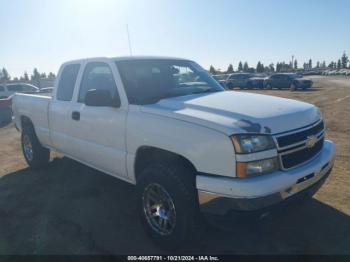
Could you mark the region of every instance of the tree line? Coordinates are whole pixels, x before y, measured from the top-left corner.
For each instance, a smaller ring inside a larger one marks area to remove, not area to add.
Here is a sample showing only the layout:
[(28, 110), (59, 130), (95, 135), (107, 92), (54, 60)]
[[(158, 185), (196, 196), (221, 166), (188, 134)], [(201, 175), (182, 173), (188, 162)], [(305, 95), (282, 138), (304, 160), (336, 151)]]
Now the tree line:
[(39, 85), (40, 81), (40, 79), (45, 79), (50, 78), (48, 79), (53, 79), (57, 76), (54, 73), (50, 72), (48, 74), (44, 73), (40, 73), (37, 68), (34, 68), (34, 69), (31, 75), (29, 76), (27, 72), (25, 71), (23, 75), (19, 77), (11, 77), (6, 68), (2, 68), (0, 71), (0, 83), (4, 83), (13, 81), (14, 82), (29, 82), (33, 84)]
[[(297, 58), (287, 63), (284, 61), (275, 63), (271, 63), (266, 67), (262, 62), (258, 61), (257, 65), (254, 67), (250, 67), (247, 62), (242, 63), (242, 61), (239, 61), (236, 72), (257, 73), (285, 72), (295, 71), (301, 69), (307, 70), (318, 69), (341, 69), (350, 68), (349, 59), (345, 51), (344, 51), (341, 57), (336, 61), (332, 61), (327, 65), (325, 61), (317, 61), (315, 65), (313, 63), (312, 58), (303, 64), (302, 68), (299, 68)], [(210, 73), (215, 74), (225, 73), (228, 74), (235, 72), (232, 64), (229, 65), (226, 71), (222, 71), (219, 69), (215, 69), (213, 65), (210, 66), (209, 71)]]
[[(270, 63), (267, 67), (262, 62), (258, 61), (256, 67), (250, 67), (247, 62), (242, 63), (242, 61), (239, 61), (238, 66), (236, 72), (258, 73), (287, 72), (294, 71), (299, 69), (297, 59), (288, 63), (284, 62), (277, 62), (275, 66), (274, 63)], [(30, 82), (39, 85), (40, 79), (44, 79), (48, 78), (52, 79), (57, 76), (51, 72), (47, 74), (45, 73), (40, 73), (37, 68), (34, 68), (33, 73), (29, 76), (26, 70), (23, 75), (19, 77), (12, 78), (5, 67), (0, 70), (0, 83), (11, 82), (9, 81), (20, 82)], [(302, 69), (306, 70), (319, 69), (341, 69), (350, 68), (349, 59), (345, 51), (344, 51), (341, 57), (336, 61), (331, 61), (327, 66), (325, 61), (317, 61), (314, 67), (312, 59), (309, 59), (309, 61), (304, 63)], [(232, 64), (229, 65), (226, 71), (216, 70), (212, 64), (208, 71), (213, 74), (227, 73), (227, 74), (235, 72)]]

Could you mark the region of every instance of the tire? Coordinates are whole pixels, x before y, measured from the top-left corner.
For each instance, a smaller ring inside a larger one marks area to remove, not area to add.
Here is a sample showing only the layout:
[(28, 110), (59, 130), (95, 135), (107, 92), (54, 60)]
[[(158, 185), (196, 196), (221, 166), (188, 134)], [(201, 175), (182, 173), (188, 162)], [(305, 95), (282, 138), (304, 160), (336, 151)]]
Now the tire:
[(226, 85), (227, 89), (232, 90), (233, 89), (233, 85), (232, 84), (228, 84)]
[(172, 166), (163, 164), (154, 164), (144, 169), (139, 178), (137, 184), (137, 206), (139, 215), (143, 226), (146, 232), (157, 245), (165, 250), (176, 250), (189, 245), (198, 235), (199, 224), (200, 218), (194, 178), (192, 171), (179, 165)]
[(50, 150), (46, 148), (42, 147), (37, 137), (33, 128), (31, 127), (28, 127), (24, 128), (21, 135), (21, 139), (22, 151), (25, 159), (27, 163), (30, 167), (35, 169), (46, 166), (48, 163), (50, 159)]
[(266, 89), (270, 89), (271, 91), (272, 87), (271, 84), (267, 84), (266, 87)]
[(297, 85), (296, 87), (295, 83), (291, 83), (290, 87), (290, 91), (296, 91), (297, 89)]

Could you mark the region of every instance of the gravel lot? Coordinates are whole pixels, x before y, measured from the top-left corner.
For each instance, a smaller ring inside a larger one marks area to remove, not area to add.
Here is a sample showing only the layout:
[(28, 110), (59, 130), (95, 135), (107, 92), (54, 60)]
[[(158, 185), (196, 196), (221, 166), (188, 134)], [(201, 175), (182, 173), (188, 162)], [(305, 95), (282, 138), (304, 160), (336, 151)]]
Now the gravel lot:
[[(19, 143), (19, 133), (10, 125), (0, 128), (0, 254), (157, 254), (162, 253), (147, 237), (142, 229), (136, 214), (135, 206), (134, 187), (57, 154), (53, 155), (53, 160), (45, 170), (31, 171), (24, 162)], [(311, 90), (292, 92), (288, 90), (250, 91), (301, 100), (313, 103), (320, 107), (326, 119), (327, 125), (327, 137), (337, 143), (337, 154), (335, 167), (331, 176), (313, 199), (293, 206), (286, 210), (264, 220), (240, 222), (232, 221), (225, 223), (222, 229), (208, 227), (204, 229), (202, 238), (185, 252), (200, 254), (204, 253), (221, 254), (350, 254), (350, 92), (350, 78), (340, 77), (312, 77), (315, 83)]]

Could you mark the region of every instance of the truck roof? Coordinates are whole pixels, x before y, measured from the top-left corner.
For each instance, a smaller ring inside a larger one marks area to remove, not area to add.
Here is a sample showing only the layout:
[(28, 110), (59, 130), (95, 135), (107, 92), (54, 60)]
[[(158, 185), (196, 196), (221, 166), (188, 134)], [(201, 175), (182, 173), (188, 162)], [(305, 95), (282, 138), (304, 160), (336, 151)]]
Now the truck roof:
[(168, 59), (175, 60), (184, 60), (191, 61), (191, 60), (183, 58), (172, 57), (160, 56), (123, 56), (119, 57), (94, 57), (81, 59), (71, 60), (64, 63), (64, 64), (69, 63), (79, 63), (83, 62), (96, 60), (99, 59), (103, 59), (117, 61), (123, 61), (142, 60), (170, 60)]

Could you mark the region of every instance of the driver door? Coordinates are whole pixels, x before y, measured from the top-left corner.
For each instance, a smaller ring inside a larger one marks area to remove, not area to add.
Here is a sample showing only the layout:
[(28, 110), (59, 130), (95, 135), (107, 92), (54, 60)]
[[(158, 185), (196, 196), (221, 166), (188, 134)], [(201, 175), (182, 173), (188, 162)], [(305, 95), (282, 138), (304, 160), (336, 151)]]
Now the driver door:
[(84, 102), (87, 91), (94, 89), (108, 90), (111, 94), (119, 99), (116, 81), (116, 77), (112, 70), (113, 65), (106, 62), (90, 62), (85, 65), (83, 74), (71, 108), (69, 138), (69, 144), (72, 157), (84, 163), (107, 173), (117, 176), (127, 176), (125, 163), (126, 157), (125, 130), (127, 111), (122, 105), (118, 108), (109, 106), (86, 106)]

